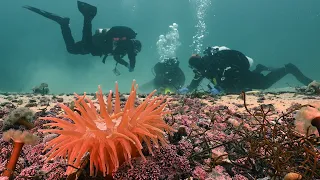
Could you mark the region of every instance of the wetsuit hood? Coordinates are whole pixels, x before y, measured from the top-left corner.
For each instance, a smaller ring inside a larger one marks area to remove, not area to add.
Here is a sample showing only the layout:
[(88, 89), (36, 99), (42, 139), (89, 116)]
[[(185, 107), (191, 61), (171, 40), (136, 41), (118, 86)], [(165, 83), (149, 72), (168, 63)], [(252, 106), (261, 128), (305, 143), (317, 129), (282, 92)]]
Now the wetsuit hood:
[(203, 61), (202, 63), (202, 59), (200, 55), (196, 54), (192, 55), (189, 59), (189, 66), (190, 64), (191, 68), (195, 68), (197, 69), (201, 68)]

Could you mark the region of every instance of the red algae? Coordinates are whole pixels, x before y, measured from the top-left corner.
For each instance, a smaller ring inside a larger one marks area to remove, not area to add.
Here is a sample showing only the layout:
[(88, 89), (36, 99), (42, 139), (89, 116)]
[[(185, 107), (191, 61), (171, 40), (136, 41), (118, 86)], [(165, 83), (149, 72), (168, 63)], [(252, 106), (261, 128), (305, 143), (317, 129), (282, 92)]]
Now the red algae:
[[(309, 103), (315, 100), (302, 95), (292, 98), (293, 94), (286, 93), (273, 95), (263, 94), (246, 95), (245, 100), (237, 95), (218, 97), (212, 97), (208, 95), (190, 96), (171, 95), (167, 100), (167, 110), (172, 112), (164, 117), (167, 124), (179, 130), (172, 135), (166, 134), (170, 144), (164, 147), (154, 149), (153, 156), (149, 153), (147, 146), (143, 144), (143, 153), (146, 158), (146, 162), (139, 157), (132, 159), (132, 164), (122, 164), (111, 179), (151, 179), (202, 179), (206, 180), (221, 179), (231, 179), (240, 180), (270, 177), (283, 178), (290, 173), (298, 173), (305, 179), (320, 178), (317, 143), (318, 136), (310, 134), (306, 136), (295, 131), (295, 115), (301, 106)], [(47, 141), (53, 139), (55, 135), (44, 133), (39, 133), (40, 142), (35, 146), (24, 146), (14, 174), (16, 179), (30, 178), (51, 179), (59, 179), (66, 178), (65, 172), (68, 166), (65, 161), (55, 160), (45, 163), (45, 152), (41, 152)], [(30, 131), (35, 132), (39, 129), (43, 129), (43, 124), (48, 122), (42, 122), (38, 117), (53, 117), (62, 112), (53, 100), (45, 110), (37, 110), (35, 123), (35, 127)], [(2, 131), (0, 142), (1, 149), (0, 160), (0, 173), (2, 173), (12, 150), (12, 145), (2, 140)], [(89, 167), (83, 167), (83, 172), (78, 175), (84, 179), (97, 179), (102, 178), (102, 173), (95, 177), (89, 177)], [(64, 104), (70, 106), (74, 96), (64, 96)], [(124, 100), (120, 103), (123, 107), (127, 94), (120, 95)], [(281, 163), (281, 171), (273, 171), (279, 165), (275, 162)], [(267, 99), (263, 102), (257, 100), (263, 96)], [(145, 98), (139, 95), (138, 103)], [(10, 112), (3, 113), (2, 119)], [(310, 162), (306, 161), (308, 155)], [(94, 96), (87, 95), (90, 99)]]

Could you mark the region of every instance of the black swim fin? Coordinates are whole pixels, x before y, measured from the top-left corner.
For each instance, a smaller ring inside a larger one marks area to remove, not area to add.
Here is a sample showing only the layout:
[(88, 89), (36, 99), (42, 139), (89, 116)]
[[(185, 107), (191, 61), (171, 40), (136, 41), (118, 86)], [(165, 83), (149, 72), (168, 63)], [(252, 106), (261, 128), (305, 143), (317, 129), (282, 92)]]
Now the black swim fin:
[(85, 18), (88, 18), (92, 20), (96, 15), (97, 13), (97, 7), (91, 5), (87, 3), (79, 1), (77, 1), (78, 8), (81, 13), (82, 13)]
[(65, 17), (61, 17), (55, 14), (42, 10), (39, 9), (31, 6), (23, 6), (23, 8), (27, 9), (41, 15), (58, 23), (61, 25), (68, 25), (70, 20), (70, 19)]
[(295, 76), (296, 79), (306, 86), (308, 86), (313, 80), (309, 78), (302, 73), (298, 67), (291, 63), (287, 64), (285, 66), (286, 71), (294, 76)]

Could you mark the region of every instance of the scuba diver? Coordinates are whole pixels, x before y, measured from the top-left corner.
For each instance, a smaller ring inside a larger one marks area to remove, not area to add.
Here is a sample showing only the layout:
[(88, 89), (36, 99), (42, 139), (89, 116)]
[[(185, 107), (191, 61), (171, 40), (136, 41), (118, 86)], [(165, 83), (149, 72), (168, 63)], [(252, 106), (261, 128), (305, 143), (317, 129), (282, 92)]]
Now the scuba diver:
[[(242, 53), (238, 51), (227, 48), (223, 48), (216, 46), (214, 47), (208, 47), (204, 52), (204, 56), (194, 55), (189, 59), (189, 67), (192, 68), (195, 75), (190, 85), (185, 88), (180, 89), (178, 92), (185, 93), (195, 90), (199, 85), (201, 81), (205, 78), (209, 79), (212, 83), (214, 87), (208, 85), (211, 94), (219, 94), (222, 90), (226, 93), (237, 93), (248, 90), (257, 89), (265, 89), (269, 88), (287, 74), (292, 74), (299, 81), (306, 86), (313, 81), (304, 75), (296, 66), (291, 63), (287, 64), (283, 67), (279, 68), (269, 68), (260, 64), (257, 65), (255, 70), (251, 71), (249, 70), (250, 66), (253, 62), (253, 60)], [(265, 75), (262, 74), (263, 71), (269, 71), (269, 73)]]
[(142, 85), (140, 88), (141, 90), (146, 92), (155, 89), (165, 94), (175, 92), (179, 89), (184, 86), (185, 82), (185, 75), (179, 66), (179, 63), (178, 58), (174, 57), (175, 58), (166, 58), (163, 60), (157, 63), (152, 69), (155, 77), (151, 81), (147, 83)]
[[(97, 8), (89, 4), (79, 1), (77, 1), (78, 9), (82, 14), (84, 18), (82, 40), (78, 42), (75, 41), (72, 35), (71, 30), (69, 26), (70, 18), (65, 17), (61, 17), (55, 14), (41, 10), (37, 8), (29, 6), (22, 6), (25, 8), (36, 13), (41, 15), (58, 23), (60, 26), (67, 51), (71, 54), (79, 54), (83, 55), (90, 54), (94, 56), (104, 56), (102, 61), (104, 64), (108, 55), (112, 55), (115, 61), (120, 64), (128, 68), (130, 72), (134, 71), (136, 60), (136, 56), (141, 50), (141, 42), (134, 38), (136, 38), (137, 33), (130, 28), (125, 26), (115, 26), (109, 29), (98, 29), (94, 35), (92, 35), (92, 21), (97, 13)], [(128, 54), (129, 63), (124, 60), (123, 57)]]

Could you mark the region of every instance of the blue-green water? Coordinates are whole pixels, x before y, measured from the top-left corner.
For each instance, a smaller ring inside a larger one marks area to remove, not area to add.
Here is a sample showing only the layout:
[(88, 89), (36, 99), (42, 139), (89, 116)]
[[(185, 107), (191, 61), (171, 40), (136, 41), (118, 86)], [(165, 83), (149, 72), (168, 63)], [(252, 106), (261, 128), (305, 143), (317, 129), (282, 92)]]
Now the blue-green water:
[[(188, 67), (187, 63), (188, 57), (196, 50), (192, 45), (193, 37), (199, 29), (195, 28), (198, 22), (197, 15), (197, 6), (203, 2), (211, 0), (149, 0), (90, 0), (84, 1), (98, 7), (98, 13), (93, 22), (93, 29), (111, 27), (117, 25), (125, 25), (131, 27), (138, 32), (137, 38), (141, 40), (143, 44), (142, 52), (138, 55), (135, 72), (131, 73), (124, 67), (118, 66), (121, 76), (115, 76), (112, 71), (116, 63), (110, 56), (105, 64), (101, 64), (101, 58), (88, 55), (77, 55), (67, 54), (58, 24), (22, 8), (23, 5), (28, 5), (71, 18), (71, 26), (75, 40), (81, 40), (83, 18), (77, 8), (76, 0), (37, 0), (31, 1), (3, 0), (0, 9), (0, 58), (1, 62), (0, 69), (0, 91), (31, 92), (31, 88), (43, 82), (47, 82), (52, 93), (69, 92), (95, 92), (100, 83), (105, 91), (114, 88), (114, 81), (118, 81), (121, 92), (129, 90), (132, 79), (136, 79), (138, 84), (142, 84), (152, 79), (151, 67), (160, 60), (156, 44), (160, 35), (169, 32), (169, 24), (178, 23), (180, 45), (175, 53), (181, 62), (181, 67), (186, 73), (186, 85), (188, 85), (193, 77), (193, 73)], [(320, 0), (285, 0), (281, 1), (275, 0), (212, 0), (210, 5), (206, 6), (203, 19), (207, 29), (202, 43), (204, 47), (214, 45), (224, 45), (240, 51), (254, 59), (254, 62), (276, 67), (290, 62), (296, 64), (305, 74), (313, 79), (319, 80), (320, 54)], [(281, 87), (289, 85), (301, 85), (290, 75), (277, 83), (273, 87)]]

